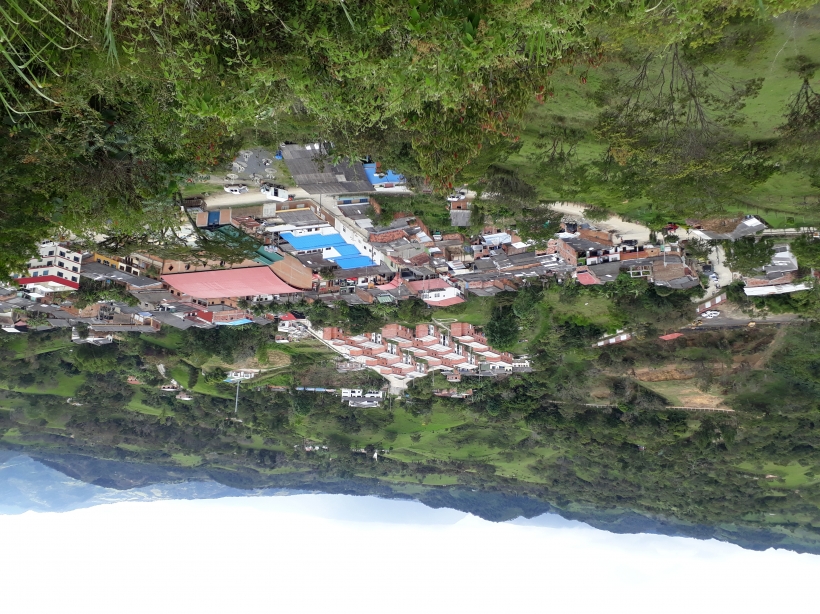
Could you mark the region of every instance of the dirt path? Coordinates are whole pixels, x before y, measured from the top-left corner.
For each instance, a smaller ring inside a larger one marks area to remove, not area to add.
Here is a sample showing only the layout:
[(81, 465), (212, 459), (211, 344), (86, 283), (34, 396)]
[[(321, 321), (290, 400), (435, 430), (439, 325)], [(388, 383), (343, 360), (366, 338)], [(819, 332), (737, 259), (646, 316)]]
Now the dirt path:
[[(627, 221), (618, 216), (611, 216), (605, 220), (592, 223), (597, 227), (604, 229), (613, 229), (617, 231), (624, 240), (635, 239), (643, 243), (649, 241), (650, 231), (648, 227), (642, 224)], [(583, 219), (583, 211), (589, 205), (562, 202), (550, 205), (554, 210), (579, 219)], [(688, 238), (688, 231), (682, 228), (675, 232), (682, 239)]]
[(762, 353), (760, 359), (755, 364), (753, 368), (757, 370), (763, 369), (782, 342), (788, 330), (788, 327), (779, 327), (772, 341), (766, 349)]

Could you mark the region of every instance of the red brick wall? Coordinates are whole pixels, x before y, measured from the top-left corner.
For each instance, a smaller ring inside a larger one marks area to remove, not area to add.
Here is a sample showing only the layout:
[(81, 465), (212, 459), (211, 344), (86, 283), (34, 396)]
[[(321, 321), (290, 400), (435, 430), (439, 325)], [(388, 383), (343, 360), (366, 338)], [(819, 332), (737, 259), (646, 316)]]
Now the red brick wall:
[(609, 232), (599, 230), (585, 229), (583, 228), (578, 230), (581, 238), (596, 242), (605, 245), (610, 246), (614, 245), (612, 238)]
[(400, 325), (396, 324), (388, 324), (382, 328), (382, 334), (383, 338), (390, 338), (398, 336), (398, 332)]
[(559, 256), (565, 260), (569, 264), (573, 266), (577, 266), (577, 253), (572, 247), (562, 240), (558, 238), (556, 245), (556, 249)]
[(323, 329), (322, 336), (323, 340), (327, 340), (340, 339), (344, 338), (344, 334), (341, 328), (333, 327), (324, 327)]
[(755, 278), (745, 279), (745, 285), (749, 287), (761, 287), (791, 283), (795, 278), (794, 273), (788, 272), (778, 278), (769, 280), (770, 279), (759, 279)]

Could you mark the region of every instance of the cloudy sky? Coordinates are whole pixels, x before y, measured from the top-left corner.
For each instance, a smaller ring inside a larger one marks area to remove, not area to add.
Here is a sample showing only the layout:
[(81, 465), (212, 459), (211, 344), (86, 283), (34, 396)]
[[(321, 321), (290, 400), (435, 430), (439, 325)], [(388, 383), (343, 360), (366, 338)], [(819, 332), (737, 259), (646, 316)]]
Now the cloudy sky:
[(2, 610), (11, 613), (128, 613), (369, 612), (662, 612), (744, 612), (817, 612), (817, 597), (813, 594), (820, 569), (820, 557), (783, 551), (752, 552), (721, 542), (647, 535), (616, 535), (555, 517), (509, 523), (492, 523), (453, 510), (433, 510), (416, 503), (330, 495), (112, 504), (64, 513), (29, 513), (0, 517)]

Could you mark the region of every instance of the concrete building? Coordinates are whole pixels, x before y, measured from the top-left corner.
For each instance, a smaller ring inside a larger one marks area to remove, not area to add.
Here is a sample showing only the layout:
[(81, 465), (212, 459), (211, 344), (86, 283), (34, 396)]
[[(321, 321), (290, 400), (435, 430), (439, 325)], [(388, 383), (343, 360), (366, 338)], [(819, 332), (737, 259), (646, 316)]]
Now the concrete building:
[(18, 278), (17, 282), (36, 300), (41, 300), (57, 292), (70, 292), (78, 289), (82, 264), (82, 254), (62, 244), (52, 241), (43, 241), (38, 246), (38, 256), (28, 261), (27, 276)]

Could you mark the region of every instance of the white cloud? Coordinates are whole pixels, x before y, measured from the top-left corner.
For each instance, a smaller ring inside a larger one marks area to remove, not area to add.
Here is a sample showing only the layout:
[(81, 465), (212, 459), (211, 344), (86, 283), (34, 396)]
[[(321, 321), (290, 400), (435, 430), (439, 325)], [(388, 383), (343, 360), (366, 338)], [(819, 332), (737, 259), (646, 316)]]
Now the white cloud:
[(155, 613), (358, 612), (626, 612), (647, 611), (669, 613), (812, 611), (815, 599), (809, 592), (820, 569), (820, 557), (783, 551), (751, 552), (729, 544), (650, 535), (615, 535), (575, 523), (554, 527), (489, 522), (451, 510), (431, 510), (415, 503), (324, 495), (286, 497), (114, 504), (60, 514), (27, 514), (1, 517), (3, 610), (15, 613)]

